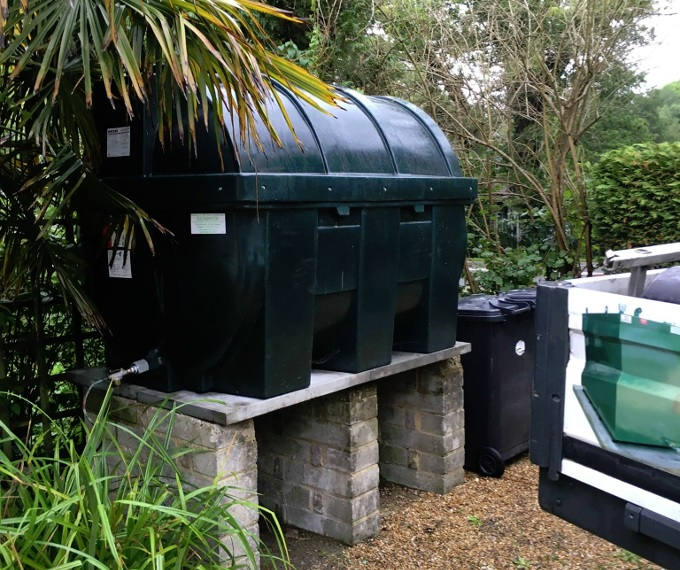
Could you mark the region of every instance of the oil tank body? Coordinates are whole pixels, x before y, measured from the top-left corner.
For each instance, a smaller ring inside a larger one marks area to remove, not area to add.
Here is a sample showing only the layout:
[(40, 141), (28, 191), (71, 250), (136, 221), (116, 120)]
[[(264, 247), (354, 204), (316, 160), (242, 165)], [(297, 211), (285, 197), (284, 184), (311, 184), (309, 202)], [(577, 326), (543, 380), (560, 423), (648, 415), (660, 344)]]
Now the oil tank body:
[(173, 143), (160, 146), (154, 114), (140, 110), (133, 120), (101, 100), (94, 109), (105, 157), (100, 175), (110, 185), (135, 201), (174, 235), (155, 238), (156, 254), (152, 255), (137, 232), (134, 248), (124, 254), (129, 260), (129, 275), (112, 276), (109, 250), (124, 249), (115, 239), (102, 247), (107, 222), (94, 204), (84, 205), (83, 226), (90, 245), (93, 293), (112, 332), (108, 347), (109, 365), (122, 366), (158, 347), (166, 363), (146, 380), (166, 392), (184, 388), (200, 392), (213, 390), (264, 398), (306, 387), (313, 367), (355, 372), (389, 363), (395, 339), (398, 347), (425, 352), (454, 345), (458, 281), (465, 252), (465, 206), (475, 198), (476, 180), (462, 176), (457, 160), (440, 129), (420, 110), (396, 98), (366, 97), (346, 90), (344, 109), (320, 113), (282, 87), (277, 87), (301, 144), (296, 143), (276, 105), (269, 103), (269, 116), (281, 138), (281, 147), (270, 141), (262, 124), (256, 125), (265, 147), (240, 143), (238, 122), (229, 126), (218, 152), (211, 129), (197, 131), (197, 154), (173, 137)]

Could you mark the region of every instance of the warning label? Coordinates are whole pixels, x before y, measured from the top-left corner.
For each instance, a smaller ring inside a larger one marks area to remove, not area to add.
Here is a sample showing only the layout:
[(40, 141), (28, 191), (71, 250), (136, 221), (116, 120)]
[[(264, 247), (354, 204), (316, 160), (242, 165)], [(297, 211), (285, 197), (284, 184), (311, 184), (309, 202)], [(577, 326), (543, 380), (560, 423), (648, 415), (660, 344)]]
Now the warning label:
[(223, 213), (192, 213), (190, 216), (190, 228), (191, 234), (197, 235), (216, 234), (226, 234), (226, 215)]
[(121, 157), (130, 157), (130, 126), (125, 127), (111, 128), (107, 129), (107, 143), (106, 145), (108, 158)]
[(110, 278), (124, 278), (131, 279), (132, 277), (131, 262), (131, 252), (123, 250), (108, 250), (108, 261), (109, 265), (108, 268)]

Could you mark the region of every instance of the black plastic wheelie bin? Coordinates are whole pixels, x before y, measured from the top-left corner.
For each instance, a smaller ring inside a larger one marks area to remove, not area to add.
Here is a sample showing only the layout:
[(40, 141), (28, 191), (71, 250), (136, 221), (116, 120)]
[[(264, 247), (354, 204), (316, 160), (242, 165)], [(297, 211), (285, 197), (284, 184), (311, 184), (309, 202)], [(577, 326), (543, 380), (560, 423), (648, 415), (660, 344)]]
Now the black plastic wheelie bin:
[[(139, 111), (134, 120), (102, 99), (94, 110), (105, 158), (100, 175), (108, 184), (134, 200), (173, 234), (156, 238), (156, 255), (152, 255), (138, 234), (134, 240), (110, 235), (109, 220), (94, 203), (83, 205), (83, 226), (90, 248), (92, 290), (112, 333), (107, 345), (110, 366), (124, 366), (154, 349), (162, 355), (164, 366), (136, 380), (162, 390), (218, 391), (265, 398), (308, 386), (311, 367), (356, 372), (390, 363), (394, 341), (400, 349), (431, 352), (455, 344), (456, 290), (466, 247), (465, 208), (476, 196), (476, 180), (462, 176), (458, 161), (440, 129), (419, 109), (403, 101), (342, 91), (348, 102), (324, 115), (279, 85), (278, 91), (303, 148), (297, 144), (276, 104), (268, 104), (269, 117), (281, 137), (282, 147), (266, 141), (263, 149), (240, 143), (238, 125), (230, 125), (219, 154), (210, 130), (198, 130), (197, 154), (177, 141), (162, 148), (152, 112)], [(270, 140), (262, 124), (257, 127), (263, 141)]]
[(514, 290), (497, 296), (474, 295), (460, 299), (458, 306), (458, 340), (472, 343), (472, 351), (462, 356), (464, 371), (465, 444), (465, 467), (485, 475), (500, 477), (505, 470), (505, 461), (529, 448), (531, 389), (533, 380), (535, 349), (535, 334), (534, 315), (536, 289)]

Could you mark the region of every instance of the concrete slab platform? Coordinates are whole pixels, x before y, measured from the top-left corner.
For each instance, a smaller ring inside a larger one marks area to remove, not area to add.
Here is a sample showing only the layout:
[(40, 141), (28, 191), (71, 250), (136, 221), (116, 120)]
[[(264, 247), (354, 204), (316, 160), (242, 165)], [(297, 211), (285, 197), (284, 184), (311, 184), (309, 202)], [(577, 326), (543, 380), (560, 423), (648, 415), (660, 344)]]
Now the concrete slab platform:
[[(400, 352), (393, 352), (391, 364), (354, 374), (334, 371), (312, 370), (310, 387), (267, 399), (260, 399), (228, 394), (212, 392), (200, 394), (186, 390), (168, 393), (152, 390), (140, 385), (124, 383), (114, 391), (116, 395), (145, 403), (169, 407), (177, 406), (182, 414), (221, 425), (230, 425), (278, 410), (369, 382), (381, 379), (470, 352), (471, 348), (470, 343), (458, 342), (454, 346), (437, 352), (427, 354)], [(69, 371), (62, 377), (83, 386), (101, 390), (106, 388), (106, 371), (103, 367)]]

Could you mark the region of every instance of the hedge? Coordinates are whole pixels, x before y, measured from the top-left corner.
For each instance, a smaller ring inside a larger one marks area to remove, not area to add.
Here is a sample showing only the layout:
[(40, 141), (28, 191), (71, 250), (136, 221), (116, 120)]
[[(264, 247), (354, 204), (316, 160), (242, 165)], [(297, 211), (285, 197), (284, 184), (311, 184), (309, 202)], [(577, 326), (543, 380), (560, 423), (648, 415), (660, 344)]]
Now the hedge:
[(589, 184), (589, 202), (593, 233), (593, 243), (605, 250), (680, 241), (680, 142), (672, 143), (647, 143), (624, 147), (606, 153), (592, 169)]

